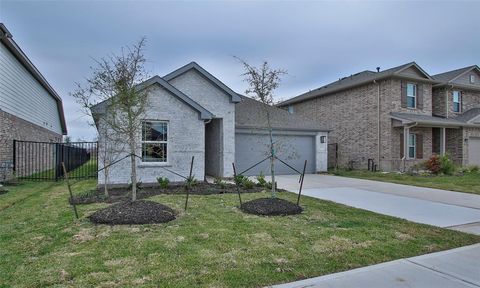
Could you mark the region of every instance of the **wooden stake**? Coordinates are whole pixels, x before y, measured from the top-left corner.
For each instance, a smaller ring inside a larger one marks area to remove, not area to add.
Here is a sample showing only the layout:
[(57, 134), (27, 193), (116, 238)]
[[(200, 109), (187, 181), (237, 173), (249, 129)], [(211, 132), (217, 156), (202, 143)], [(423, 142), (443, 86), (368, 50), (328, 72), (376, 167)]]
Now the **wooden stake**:
[(192, 179), (193, 166), (194, 162), (194, 156), (192, 156), (191, 164), (190, 168), (189, 177), (187, 181), (187, 189), (185, 205), (185, 212), (187, 209), (189, 196), (190, 188), (192, 187), (190, 187)]
[(297, 201), (297, 205), (299, 205), (301, 194), (303, 186), (304, 177), (307, 163), (307, 160), (305, 160), (302, 174), (301, 175), (301, 179), (299, 191)]
[(63, 161), (61, 163), (63, 170), (65, 179), (67, 183), (68, 188), (70, 196), (70, 203), (72, 204), (74, 211), (76, 219), (78, 219), (79, 218), (75, 202), (74, 201), (72, 192), (71, 187), (69, 181), (68, 174), (66, 168)]
[(234, 175), (234, 180), (236, 187), (237, 192), (240, 204), (240, 208), (242, 205), (242, 201), (239, 188), (238, 184), (236, 180), (237, 177), (235, 164), (233, 163), (232, 163)]

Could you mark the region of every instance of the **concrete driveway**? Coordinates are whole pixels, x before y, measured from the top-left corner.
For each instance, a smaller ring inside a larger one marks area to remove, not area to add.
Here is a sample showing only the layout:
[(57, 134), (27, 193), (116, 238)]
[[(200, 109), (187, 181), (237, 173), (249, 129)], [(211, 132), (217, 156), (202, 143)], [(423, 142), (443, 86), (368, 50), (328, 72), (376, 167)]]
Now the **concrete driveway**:
[[(332, 201), (354, 207), (409, 220), (410, 221), (463, 231), (480, 235), (480, 195), (456, 192), (376, 181), (326, 175), (310, 174), (305, 176), (303, 194), (312, 197)], [(281, 175), (275, 177), (279, 187), (297, 193), (299, 187), (298, 176), (292, 175)]]

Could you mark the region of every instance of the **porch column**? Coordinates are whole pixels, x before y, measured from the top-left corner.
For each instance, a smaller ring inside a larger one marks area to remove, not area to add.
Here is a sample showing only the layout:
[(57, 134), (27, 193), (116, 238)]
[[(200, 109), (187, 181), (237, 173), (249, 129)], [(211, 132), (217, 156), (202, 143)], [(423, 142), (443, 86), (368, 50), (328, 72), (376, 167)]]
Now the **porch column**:
[(408, 147), (409, 135), (410, 127), (406, 126), (404, 126), (404, 135), (403, 139), (404, 143), (403, 147), (404, 149), (404, 159), (409, 159), (408, 154)]
[(445, 155), (446, 143), (446, 129), (447, 128), (443, 127), (441, 128), (440, 129), (440, 155)]

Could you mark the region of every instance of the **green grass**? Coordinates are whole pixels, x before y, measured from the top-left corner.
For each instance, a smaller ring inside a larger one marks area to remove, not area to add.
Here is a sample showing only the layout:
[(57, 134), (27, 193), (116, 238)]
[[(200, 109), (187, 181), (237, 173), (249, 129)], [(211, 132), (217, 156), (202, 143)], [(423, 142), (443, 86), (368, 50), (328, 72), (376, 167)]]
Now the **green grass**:
[(450, 175), (426, 176), (402, 174), (393, 172), (391, 173), (371, 172), (366, 170), (355, 170), (349, 171), (343, 170), (339, 170), (336, 172), (331, 172), (336, 175), (348, 177), (381, 181), (402, 184), (441, 189), (453, 191), (463, 192), (476, 194), (480, 194), (480, 172), (475, 172), (466, 173), (463, 175)]
[[(184, 195), (157, 195), (151, 199), (169, 205), (180, 212), (177, 219), (167, 224), (136, 226), (117, 226), (93, 225), (84, 217), (108, 204), (95, 204), (78, 206), (81, 219), (74, 220), (72, 209), (67, 203), (68, 192), (64, 183), (31, 182), (9, 187), (10, 192), (0, 196), (0, 286), (39, 287), (48, 285), (86, 287), (131, 287), (136, 286), (159, 287), (257, 287), (302, 279), (392, 260), (480, 242), (480, 237), (414, 223), (303, 196), (302, 202), (305, 212), (300, 215), (283, 217), (261, 217), (244, 214), (237, 209), (237, 196), (233, 194), (202, 196), (191, 195), (188, 213), (182, 211)], [(94, 188), (95, 180), (77, 182), (73, 187), (76, 194)], [(268, 196), (269, 193), (243, 194), (245, 200)], [(279, 197), (295, 200), (295, 194), (284, 192)]]

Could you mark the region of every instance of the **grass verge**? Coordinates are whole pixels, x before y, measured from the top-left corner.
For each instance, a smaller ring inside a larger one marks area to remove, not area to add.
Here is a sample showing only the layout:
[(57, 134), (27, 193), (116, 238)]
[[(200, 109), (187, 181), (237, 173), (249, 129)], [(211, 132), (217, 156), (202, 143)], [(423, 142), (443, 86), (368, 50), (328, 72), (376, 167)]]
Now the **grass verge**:
[(476, 194), (480, 194), (480, 172), (472, 172), (461, 175), (440, 175), (436, 176), (432, 175), (427, 176), (402, 174), (394, 172), (389, 173), (373, 172), (365, 170), (354, 170), (350, 171), (344, 170), (339, 170), (335, 172), (332, 171), (333, 175), (355, 178), (365, 179), (409, 185), (433, 188), (461, 192)]
[[(261, 217), (242, 213), (237, 207), (238, 203), (236, 194), (206, 195), (191, 195), (188, 212), (183, 212), (184, 195), (158, 195), (149, 199), (168, 205), (179, 212), (176, 220), (165, 224), (134, 226), (117, 226), (93, 225), (85, 217), (107, 204), (78, 205), (81, 219), (74, 221), (72, 209), (67, 202), (68, 192), (64, 183), (48, 183), (32, 182), (10, 187), (10, 192), (0, 196), (0, 236), (0, 284), (7, 286), (27, 287), (55, 285), (64, 286), (127, 287), (137, 286), (158, 287), (257, 287), (302, 279), (392, 260), (466, 245), (480, 242), (480, 237), (406, 221), (303, 196), (301, 204), (305, 211), (299, 215), (280, 217)], [(95, 180), (77, 182), (73, 187), (76, 193), (94, 188)], [(268, 193), (243, 194), (244, 201), (270, 196)], [(295, 194), (279, 193), (281, 198), (295, 201)]]

